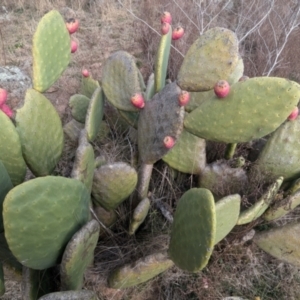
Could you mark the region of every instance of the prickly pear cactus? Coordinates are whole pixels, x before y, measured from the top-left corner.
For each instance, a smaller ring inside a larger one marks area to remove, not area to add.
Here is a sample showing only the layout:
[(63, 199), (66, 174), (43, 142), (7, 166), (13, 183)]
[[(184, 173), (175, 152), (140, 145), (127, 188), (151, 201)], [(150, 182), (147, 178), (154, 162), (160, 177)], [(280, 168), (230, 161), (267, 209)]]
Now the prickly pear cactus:
[(102, 205), (105, 209), (110, 210), (114, 209), (126, 199), (132, 193), (136, 186), (137, 182), (137, 172), (131, 166), (126, 163), (120, 162), (106, 164), (95, 170), (94, 175), (93, 183), (92, 192), (96, 205)]
[(110, 288), (120, 289), (129, 287), (134, 286), (147, 281), (165, 271), (175, 264), (168, 258), (166, 254), (162, 253), (157, 253), (145, 257), (131, 264), (125, 265), (117, 269), (109, 276), (108, 280), (108, 284)]
[(77, 232), (76, 232), (67, 245), (63, 255), (61, 265), (60, 263), (61, 286), (61, 290), (81, 290), (83, 286), (84, 273), (86, 269), (91, 263), (94, 257), (94, 252), (99, 236), (100, 226), (96, 220), (92, 220), (86, 224)]
[(91, 98), (94, 92), (100, 85), (98, 81), (94, 79), (90, 76), (88, 77), (82, 77), (81, 85), (80, 90), (80, 94), (81, 94), (89, 98)]
[(256, 234), (253, 241), (260, 248), (274, 257), (291, 264), (295, 265), (299, 267), (300, 265), (299, 237), (300, 233), (300, 222), (293, 222), (288, 224), (281, 227), (274, 228), (270, 230), (262, 232)]
[(71, 50), (70, 41), (70, 37), (63, 18), (58, 11), (52, 10), (43, 17), (40, 21), (33, 38), (33, 44), (32, 48), (33, 56), (33, 88), (40, 92), (43, 92), (49, 88), (59, 77), (68, 65), (70, 61)]
[(214, 197), (209, 190), (200, 188), (192, 188), (182, 196), (178, 203), (174, 217), (174, 221), (172, 225), (170, 245), (168, 250), (170, 257), (178, 267), (186, 271), (193, 272), (197, 272), (205, 267), (212, 253), (216, 237), (216, 217)]
[(29, 89), (26, 93), (24, 106), (17, 110), (16, 119), (16, 127), (20, 137), (23, 155), (31, 171), (37, 176), (43, 176), (51, 174), (60, 158), (63, 150), (64, 142), (63, 130), (60, 118), (54, 107), (45, 96), (33, 89)]
[(73, 119), (65, 125), (64, 126), (63, 128), (64, 132), (70, 140), (74, 143), (78, 142), (78, 139), (80, 135), (81, 130), (84, 129), (84, 124), (79, 122), (74, 119)]
[(26, 172), (26, 165), (22, 155), (21, 145), (19, 136), (11, 120), (0, 110), (0, 125), (2, 129), (0, 132), (0, 158), (10, 177), (13, 185), (19, 184), (24, 180)]
[(184, 107), (178, 105), (178, 98), (181, 91), (179, 87), (174, 82), (165, 86), (165, 88), (155, 95), (151, 101), (145, 103), (145, 107), (141, 110), (138, 125), (138, 146), (141, 163), (151, 164), (162, 158), (170, 149), (164, 145), (164, 138), (168, 136), (172, 138), (175, 143), (183, 129)]
[(58, 263), (66, 245), (74, 233), (86, 223), (90, 217), (89, 208), (90, 195), (85, 187), (80, 181), (63, 177), (45, 176), (47, 177), (36, 178), (19, 185), (11, 190), (7, 195), (4, 201), (3, 208), (3, 216), (5, 235), (10, 249), (14, 255), (23, 265), (33, 269), (39, 270), (51, 267)]
[(83, 95), (79, 94), (74, 94), (76, 95), (71, 96), (69, 100), (69, 105), (71, 109), (71, 113), (73, 118), (77, 121), (81, 123), (85, 123), (86, 116), (90, 100), (89, 98)]
[(216, 27), (207, 31), (196, 40), (188, 50), (178, 74), (177, 80), (178, 84), (183, 90), (199, 92), (200, 91), (212, 90), (216, 82), (221, 79), (228, 79), (235, 70), (239, 60), (238, 49), (238, 40), (234, 32), (224, 28)]
[(130, 99), (134, 94), (142, 92), (140, 82), (138, 70), (136, 66), (134, 57), (128, 53), (124, 51), (119, 51), (112, 54), (107, 60), (103, 68), (102, 86), (106, 97), (108, 101), (112, 103), (115, 107), (121, 110), (130, 111), (138, 111), (138, 108), (132, 105)]
[(283, 78), (267, 77), (255, 77), (242, 82), (238, 82), (231, 86), (229, 94), (225, 98), (221, 99), (216, 96), (210, 99), (194, 110), (185, 118), (184, 125), (186, 130), (202, 138), (210, 140), (228, 143), (248, 142), (248, 141), (262, 137), (272, 132), (284, 122), (298, 102), (300, 97), (300, 86), (296, 83)]

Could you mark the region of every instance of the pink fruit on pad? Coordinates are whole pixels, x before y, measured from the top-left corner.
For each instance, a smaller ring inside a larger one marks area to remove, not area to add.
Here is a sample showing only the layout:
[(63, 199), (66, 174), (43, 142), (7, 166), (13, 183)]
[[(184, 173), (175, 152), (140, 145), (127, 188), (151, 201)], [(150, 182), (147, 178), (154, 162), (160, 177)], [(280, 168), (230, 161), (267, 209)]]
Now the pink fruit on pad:
[(190, 99), (190, 93), (188, 91), (182, 90), (179, 96), (179, 104), (180, 106), (184, 106), (187, 105)]
[(170, 29), (170, 24), (166, 22), (164, 22), (163, 24), (162, 22), (161, 31), (162, 35), (164, 35), (168, 33)]
[(163, 13), (161, 17), (161, 23), (165, 23), (164, 22), (171, 24), (172, 20), (172, 17), (170, 13), (166, 11), (164, 12)]
[(7, 91), (4, 89), (0, 88), (0, 107), (6, 102), (7, 98)]
[(82, 75), (85, 77), (89, 77), (90, 75), (88, 70), (87, 69), (83, 69), (82, 71)]
[(299, 111), (298, 107), (295, 107), (291, 113), (288, 117), (288, 120), (292, 121), (293, 120), (297, 119)]
[(69, 19), (66, 23), (67, 30), (68, 30), (70, 34), (72, 34), (76, 32), (78, 30), (79, 26), (79, 21), (76, 19), (73, 18)]
[(142, 94), (140, 93), (136, 93), (136, 94), (132, 96), (130, 100), (131, 100), (131, 102), (135, 107), (139, 108), (143, 108), (145, 106), (145, 102)]
[(172, 40), (177, 40), (181, 38), (184, 34), (184, 29), (180, 26), (179, 26), (173, 30), (172, 35)]
[(10, 119), (13, 115), (13, 111), (5, 104), (3, 104), (0, 108)]
[(78, 47), (77, 43), (73, 40), (71, 40), (71, 53), (72, 53), (76, 52)]
[(215, 84), (214, 89), (214, 91), (217, 97), (220, 98), (224, 98), (228, 95), (230, 91), (230, 87), (229, 83), (225, 80), (220, 80)]
[(165, 148), (170, 149), (174, 146), (175, 142), (174, 138), (170, 136), (166, 136), (163, 141)]

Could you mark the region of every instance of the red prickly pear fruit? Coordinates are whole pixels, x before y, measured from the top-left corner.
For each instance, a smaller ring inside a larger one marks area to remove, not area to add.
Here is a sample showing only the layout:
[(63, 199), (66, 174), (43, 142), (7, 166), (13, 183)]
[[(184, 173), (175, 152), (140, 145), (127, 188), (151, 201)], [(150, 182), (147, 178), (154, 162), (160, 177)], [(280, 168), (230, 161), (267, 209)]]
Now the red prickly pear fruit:
[(166, 136), (163, 141), (165, 148), (170, 149), (174, 146), (175, 142), (174, 138), (170, 136)]
[(72, 18), (70, 19), (66, 22), (66, 26), (69, 33), (72, 34), (76, 32), (78, 30), (79, 26), (79, 21), (76, 19)]
[(161, 17), (161, 23), (163, 24), (164, 22), (170, 24), (171, 24), (172, 20), (172, 17), (170, 13), (166, 11), (164, 12), (163, 13)]
[(0, 107), (6, 102), (7, 98), (7, 91), (4, 89), (0, 88)]
[(82, 71), (82, 75), (85, 77), (89, 77), (90, 75), (88, 70), (87, 69), (83, 69)]
[(289, 118), (287, 119), (291, 121), (297, 119), (299, 111), (299, 108), (297, 107), (296, 106), (288, 117)]
[(229, 83), (225, 80), (220, 80), (215, 84), (214, 89), (214, 91), (217, 97), (220, 98), (224, 98), (228, 95), (230, 91), (230, 87)]
[(164, 35), (168, 33), (170, 29), (170, 24), (166, 22), (164, 22), (163, 24), (162, 22), (161, 31), (162, 35)]
[(5, 104), (3, 104), (0, 109), (10, 118), (13, 116), (13, 111)]
[(132, 104), (136, 107), (141, 109), (142, 108), (145, 106), (145, 102), (142, 94), (141, 93), (137, 93), (130, 98), (132, 99), (130, 99)]
[(184, 29), (180, 26), (179, 26), (173, 30), (172, 35), (172, 40), (177, 40), (181, 38), (184, 34)]
[(71, 42), (71, 53), (75, 53), (77, 51), (78, 47), (77, 43), (73, 40)]
[(190, 99), (190, 93), (187, 91), (182, 90), (179, 96), (179, 104), (180, 106), (184, 106), (187, 105)]

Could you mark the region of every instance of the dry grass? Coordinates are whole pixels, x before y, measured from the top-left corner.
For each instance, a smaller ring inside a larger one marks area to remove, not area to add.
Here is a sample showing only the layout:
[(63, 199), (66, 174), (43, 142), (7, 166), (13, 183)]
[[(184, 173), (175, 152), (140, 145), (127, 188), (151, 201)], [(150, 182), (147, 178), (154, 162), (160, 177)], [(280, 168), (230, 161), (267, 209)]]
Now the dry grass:
[[(289, 300), (300, 299), (300, 276), (299, 269), (272, 258), (256, 247), (251, 241), (243, 242), (243, 237), (253, 229), (262, 230), (268, 227), (281, 225), (298, 217), (297, 212), (291, 214), (279, 222), (267, 224), (260, 221), (248, 226), (237, 226), (227, 238), (216, 246), (209, 264), (203, 271), (196, 274), (188, 274), (174, 267), (150, 281), (135, 287), (122, 290), (115, 290), (107, 287), (107, 276), (114, 268), (157, 251), (167, 250), (170, 229), (170, 225), (156, 208), (155, 201), (160, 200), (173, 212), (182, 193), (197, 184), (195, 176), (180, 174), (176, 177), (173, 171), (160, 161), (154, 165), (153, 177), (150, 183), (152, 206), (146, 221), (134, 237), (128, 236), (127, 231), (130, 212), (130, 201), (121, 205), (118, 209), (119, 219), (113, 230), (113, 235), (105, 234), (101, 237), (95, 252), (95, 266), (87, 271), (85, 287), (96, 291), (99, 299), (108, 300), (129, 299), (158, 300), (209, 299), (216, 300), (228, 296), (240, 296), (249, 300), (259, 297), (264, 300), (285, 299)], [(201, 31), (195, 25), (200, 25), (198, 11), (188, 1), (135, 1), (83, 0), (74, 1), (60, 0), (47, 1), (3, 0), (2, 4), (7, 12), (0, 10), (0, 65), (17, 65), (28, 74), (31, 75), (31, 38), (38, 21), (43, 14), (54, 7), (62, 11), (67, 6), (74, 10), (81, 22), (81, 27), (76, 36), (80, 43), (80, 48), (73, 58), (71, 65), (47, 95), (57, 109), (64, 123), (70, 120), (70, 113), (67, 106), (69, 97), (79, 90), (80, 69), (88, 68), (96, 79), (101, 79), (101, 65), (112, 52), (120, 49), (125, 50), (136, 56), (145, 79), (153, 71), (154, 59), (159, 37), (152, 29), (140, 22), (126, 11), (126, 7), (158, 31), (161, 25), (157, 21), (162, 11), (167, 10), (171, 12), (176, 25), (180, 24), (184, 26), (186, 33), (183, 39), (173, 44), (180, 52), (185, 53)], [(107, 136), (94, 142), (95, 153), (104, 157), (106, 161), (126, 161), (132, 165), (136, 164), (137, 147), (132, 135), (111, 108), (106, 107), (106, 120), (110, 129)], [(259, 68), (262, 63), (264, 50), (259, 36), (249, 37), (247, 43), (251, 56), (244, 50), (247, 75), (259, 75), (263, 72)], [(289, 44), (283, 56), (284, 60), (290, 60), (292, 68), (279, 69), (273, 74), (298, 77), (299, 61), (295, 61), (299, 39), (295, 37), (294, 42)], [(66, 143), (65, 151), (56, 171), (59, 175), (69, 176), (76, 151), (72, 143)], [(208, 143), (208, 163), (223, 158), (225, 146), (219, 143)], [(178, 52), (172, 50), (169, 72), (170, 79), (175, 79), (183, 58)], [(219, 7), (210, 6), (208, 12), (219, 13), (219, 17), (210, 24), (231, 27), (226, 11), (221, 12)], [(7, 294), (0, 299), (19, 299), (11, 291), (20, 289), (20, 284), (9, 281)], [(255, 182), (251, 188), (251, 197), (256, 197), (262, 192), (259, 182)], [(249, 151), (249, 145), (239, 145), (238, 154), (246, 156)], [(255, 42), (257, 51), (252, 52)]]

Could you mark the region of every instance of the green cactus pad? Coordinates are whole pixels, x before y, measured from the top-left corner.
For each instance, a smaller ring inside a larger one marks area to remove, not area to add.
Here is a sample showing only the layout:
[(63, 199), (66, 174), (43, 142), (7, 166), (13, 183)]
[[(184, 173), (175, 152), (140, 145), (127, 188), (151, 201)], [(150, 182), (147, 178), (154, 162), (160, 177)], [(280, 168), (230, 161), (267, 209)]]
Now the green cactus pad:
[(2, 210), (2, 206), (4, 199), (6, 195), (13, 187), (13, 185), (9, 176), (6, 169), (1, 160), (0, 161), (0, 232), (2, 232), (4, 230), (3, 225)]
[(72, 291), (56, 292), (45, 295), (42, 297), (38, 299), (40, 300), (96, 300), (98, 299), (96, 295), (93, 291), (86, 290), (83, 290), (79, 291)]
[(144, 258), (140, 259), (133, 263), (125, 265), (117, 269), (109, 276), (108, 281), (109, 288), (120, 289), (129, 287), (134, 286), (147, 281), (160, 274), (168, 269), (174, 265), (172, 261), (168, 258), (166, 254), (162, 253), (158, 253), (156, 254), (149, 255)]
[(130, 125), (136, 129), (137, 129), (138, 124), (139, 114), (138, 112), (133, 112), (121, 110), (119, 110), (119, 112), (123, 119)]
[(52, 10), (43, 17), (40, 21), (33, 38), (33, 44), (32, 48), (33, 58), (33, 88), (40, 92), (43, 92), (49, 88), (59, 77), (68, 65), (70, 61), (71, 54), (70, 37), (63, 18), (58, 11)]
[(22, 155), (20, 139), (15, 127), (10, 119), (0, 110), (0, 126), (3, 130), (0, 130), (0, 159), (6, 169), (13, 184), (14, 185), (20, 184), (24, 180), (26, 172), (26, 165)]
[(80, 181), (62, 177), (46, 176), (28, 181), (12, 189), (7, 195), (4, 201), (3, 208), (3, 215), (5, 234), (6, 239), (10, 249), (15, 256), (23, 265), (33, 269), (44, 269), (55, 265), (60, 259), (66, 245), (75, 232), (85, 224), (89, 218), (89, 208), (90, 196), (86, 188)]
[[(96, 216), (106, 227), (110, 227), (114, 225), (116, 222), (118, 218), (118, 217), (117, 213), (113, 210), (108, 210), (110, 211), (105, 210), (103, 207), (99, 206), (94, 206), (93, 209)], [(96, 202), (93, 200), (92, 198), (93, 202)]]
[(131, 111), (138, 111), (139, 109), (132, 105), (130, 99), (134, 94), (142, 92), (140, 87), (139, 74), (138, 70), (136, 66), (134, 57), (128, 53), (124, 51), (119, 51), (112, 54), (107, 60), (103, 68), (102, 75), (103, 73), (102, 81), (102, 85), (105, 95), (110, 103), (120, 110)]
[(241, 196), (237, 194), (233, 194), (235, 195), (230, 195), (221, 199), (215, 204), (216, 216), (216, 231), (215, 244), (221, 241), (232, 229), (237, 223), (239, 217), (241, 200)]
[(215, 96), (190, 113), (185, 119), (184, 126), (190, 132), (202, 138), (219, 142), (232, 143), (245, 142), (262, 137), (272, 132), (285, 121), (298, 102), (300, 97), (300, 86), (296, 83), (283, 78), (267, 77), (255, 77), (242, 82), (238, 82), (231, 86), (230, 92), (225, 98), (221, 99)]
[(138, 127), (138, 146), (141, 162), (147, 164), (152, 164), (163, 157), (170, 149), (168, 149), (164, 146), (163, 141), (166, 136), (171, 136), (176, 142), (183, 128), (182, 124), (184, 116), (184, 107), (179, 106), (178, 101), (178, 97), (181, 91), (179, 87), (174, 82), (165, 86), (165, 88), (155, 95), (152, 100), (145, 103), (145, 107), (140, 112)]
[(208, 90), (210, 91), (198, 92), (191, 92), (190, 95), (190, 99), (189, 103), (185, 106), (185, 111), (190, 112), (192, 111), (201, 105), (201, 104), (206, 102), (215, 97), (215, 95), (214, 90)]
[(148, 214), (150, 207), (150, 202), (149, 198), (146, 198), (142, 200), (134, 210), (130, 223), (129, 228), (129, 234), (132, 235), (134, 234), (139, 227), (144, 221), (146, 217)]
[(73, 166), (72, 172), (71, 173), (71, 177), (80, 181), (85, 184), (86, 187), (89, 192), (91, 192), (93, 181), (94, 172), (95, 166), (95, 159), (94, 150), (91, 144), (87, 142), (85, 133), (84, 129), (83, 134), (83, 135), (80, 139), (79, 147), (77, 148), (75, 156), (75, 160)]
[(216, 237), (216, 217), (214, 197), (209, 190), (200, 188), (192, 188), (181, 197), (178, 203), (174, 217), (174, 221), (172, 225), (170, 245), (169, 246), (169, 253), (170, 257), (179, 268), (191, 272), (197, 272), (205, 267), (212, 253), (214, 244)]
[(199, 187), (209, 189), (213, 193), (215, 197), (220, 198), (233, 194), (240, 193), (243, 189), (248, 183), (248, 179), (245, 170), (241, 168), (233, 168), (229, 165), (227, 161), (220, 160), (214, 162), (211, 164), (206, 166), (199, 176)]
[(274, 177), (283, 176), (286, 181), (294, 179), (300, 177), (300, 167), (299, 163), (300, 157), (300, 141), (299, 137), (300, 131), (300, 116), (296, 120), (292, 121), (288, 121), (281, 125), (272, 135), (268, 140), (266, 144), (260, 154), (254, 168), (254, 172), (262, 173), (266, 177)]
[(205, 140), (198, 137), (190, 133), (185, 130), (183, 130), (175, 146), (162, 158), (168, 165), (177, 170), (184, 173), (195, 174), (199, 174), (205, 168), (206, 162), (206, 157)]
[(228, 79), (228, 83), (231, 85), (239, 81), (239, 79), (243, 76), (244, 72), (244, 65), (242, 57), (241, 59), (240, 57), (234, 71), (231, 73)]
[(157, 53), (156, 52), (155, 67), (155, 92), (158, 92), (164, 88), (166, 80), (169, 57), (170, 53), (172, 36), (172, 28), (170, 25), (169, 32), (166, 34), (162, 35), (160, 41)]
[(86, 116), (88, 108), (90, 102), (90, 98), (80, 94), (76, 94), (72, 96), (71, 96), (69, 100), (69, 105), (71, 109), (71, 113), (74, 119), (79, 122), (81, 123), (85, 123)]
[(149, 76), (146, 89), (145, 94), (145, 100), (147, 101), (151, 100), (155, 93), (155, 86), (154, 73), (153, 73)]
[(263, 217), (266, 221), (270, 221), (278, 219), (284, 216), (290, 212), (295, 208), (300, 205), (300, 192), (298, 189), (298, 191), (284, 199), (277, 206), (275, 203), (275, 206), (268, 209), (263, 216)]
[(23, 267), (22, 274), (22, 293), (23, 299), (33, 300), (40, 299), (40, 297), (51, 292), (55, 289), (53, 278), (53, 273), (52, 275), (51, 269), (41, 270), (35, 270), (25, 267)]
[(186, 55), (179, 71), (177, 81), (179, 86), (184, 90), (197, 92), (211, 90), (217, 81), (223, 79), (227, 80), (235, 70), (239, 60), (238, 49), (238, 40), (234, 32), (224, 28), (217, 27), (209, 30), (199, 37), (191, 46)]
[(99, 132), (104, 112), (104, 98), (103, 93), (101, 87), (97, 88), (92, 96), (87, 112), (85, 124), (85, 128), (87, 132), (88, 141), (91, 142), (96, 138)]
[(261, 216), (268, 208), (274, 199), (283, 181), (283, 177), (279, 177), (273, 184), (271, 184), (267, 190), (254, 205), (247, 209), (243, 211), (240, 215), (238, 219), (237, 225), (241, 225), (249, 223), (255, 220)]
[(141, 91), (143, 91), (143, 93), (146, 89), (146, 87), (143, 76), (138, 68), (139, 84), (140, 82)]
[(95, 80), (90, 76), (88, 77), (82, 77), (81, 85), (80, 90), (80, 94), (81, 94), (89, 98), (91, 98), (96, 89), (101, 86), (100, 85), (99, 82)]
[(66, 124), (63, 128), (64, 132), (68, 137), (71, 141), (75, 143), (78, 142), (79, 136), (82, 129), (84, 129), (84, 124), (81, 123), (73, 119), (71, 121)]
[(256, 245), (269, 254), (281, 260), (294, 265), (300, 268), (300, 255), (299, 246), (300, 226), (300, 222), (294, 222), (283, 226), (266, 231), (258, 233), (255, 235), (253, 240)]
[(43, 176), (51, 174), (60, 158), (64, 147), (64, 139), (63, 130), (60, 118), (55, 109), (48, 99), (38, 92), (33, 89), (29, 89), (26, 93), (24, 106), (17, 110), (16, 119), (16, 127), (20, 137), (23, 155), (28, 166), (35, 176)]
[(100, 226), (96, 220), (92, 220), (84, 225), (71, 239), (65, 249), (60, 267), (61, 283), (61, 290), (78, 290), (82, 289), (84, 273), (86, 269), (90, 264), (94, 257), (94, 252), (99, 236)]
[(96, 205), (100, 205), (109, 210), (114, 209), (120, 204), (132, 193), (136, 186), (137, 182), (137, 174), (136, 170), (126, 163), (121, 162), (117, 162), (104, 165), (96, 169), (94, 173), (92, 192)]

